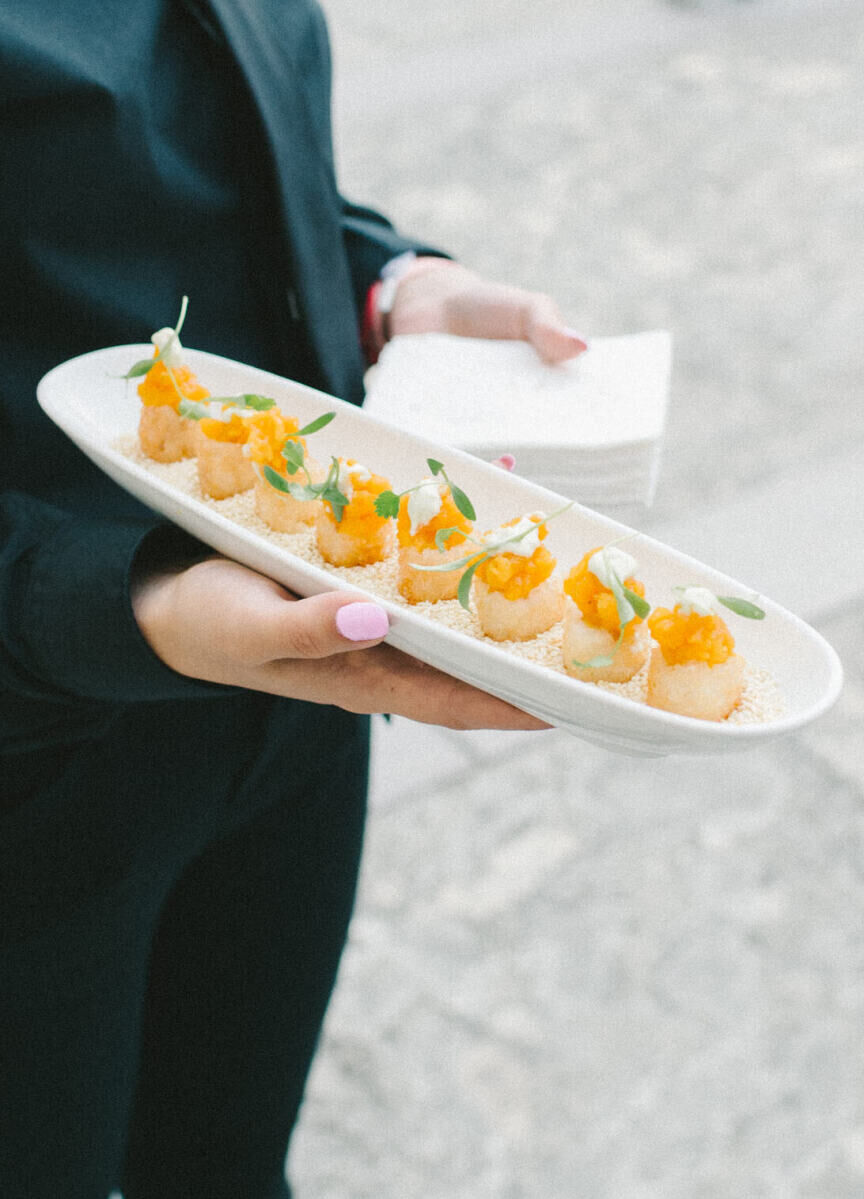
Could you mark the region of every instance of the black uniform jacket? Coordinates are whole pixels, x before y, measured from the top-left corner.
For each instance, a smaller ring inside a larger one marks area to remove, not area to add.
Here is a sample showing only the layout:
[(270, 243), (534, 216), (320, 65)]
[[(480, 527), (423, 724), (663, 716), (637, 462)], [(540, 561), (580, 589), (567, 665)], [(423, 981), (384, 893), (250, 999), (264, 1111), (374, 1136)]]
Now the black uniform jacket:
[(157, 518), (103, 476), (43, 415), (34, 398), (37, 381), (52, 365), (97, 347), (140, 341), (175, 320), (182, 293), (191, 297), (183, 338), (186, 344), (268, 368), (358, 402), (363, 368), (357, 318), (366, 290), (388, 258), (408, 248), (425, 249), (401, 239), (381, 216), (343, 201), (335, 181), (329, 114), (330, 56), (321, 12), (311, 0), (30, 0), (0, 8), (0, 483), (0, 745), (7, 755), (1, 782), (11, 796), (25, 760), (37, 755), (45, 776), (58, 749), (108, 734), (122, 708), (155, 704), (187, 700), (188, 709), (227, 690), (179, 677), (155, 658), (134, 624), (128, 597), (129, 568), (144, 543), (152, 555), (180, 552)]

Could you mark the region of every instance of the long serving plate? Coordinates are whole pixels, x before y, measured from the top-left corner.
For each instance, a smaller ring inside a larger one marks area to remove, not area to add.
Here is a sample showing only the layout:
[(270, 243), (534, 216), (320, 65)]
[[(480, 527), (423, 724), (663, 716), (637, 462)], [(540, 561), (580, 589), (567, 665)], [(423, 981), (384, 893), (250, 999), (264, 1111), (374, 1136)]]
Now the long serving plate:
[[(397, 648), (501, 698), (582, 739), (618, 751), (637, 755), (712, 754), (744, 750), (802, 728), (825, 712), (836, 699), (843, 681), (840, 663), (832, 647), (805, 622), (765, 597), (758, 600), (767, 613), (764, 621), (733, 620), (737, 649), (750, 663), (771, 673), (786, 703), (785, 715), (767, 722), (737, 725), (702, 721), (661, 711), (549, 669), (376, 596), (389, 612), (392, 625), (387, 640)], [(287, 551), (157, 477), (115, 449), (118, 439), (136, 432), (140, 405), (134, 385), (118, 381), (133, 363), (153, 352), (150, 345), (127, 345), (98, 350), (58, 365), (39, 382), (38, 401), (46, 413), (102, 470), (133, 495), (220, 552), (271, 577), (302, 596), (343, 588), (356, 594), (359, 588)], [(315, 457), (326, 462), (331, 454), (352, 457), (390, 479), (395, 491), (411, 486), (427, 473), (426, 457), (439, 458), (472, 499), (482, 529), (537, 509), (552, 512), (567, 502), (567, 498), (515, 476), (465, 453), (395, 429), (350, 404), (285, 378), (201, 351), (186, 350), (185, 358), (214, 396), (253, 392), (272, 396), (284, 411), (305, 423), (325, 411), (336, 411), (339, 417), (315, 436)], [(649, 599), (668, 604), (672, 584), (700, 584), (719, 594), (751, 595), (752, 589), (641, 533), (636, 552)], [(551, 524), (549, 544), (565, 571), (590, 548), (634, 532), (628, 527), (577, 504)]]

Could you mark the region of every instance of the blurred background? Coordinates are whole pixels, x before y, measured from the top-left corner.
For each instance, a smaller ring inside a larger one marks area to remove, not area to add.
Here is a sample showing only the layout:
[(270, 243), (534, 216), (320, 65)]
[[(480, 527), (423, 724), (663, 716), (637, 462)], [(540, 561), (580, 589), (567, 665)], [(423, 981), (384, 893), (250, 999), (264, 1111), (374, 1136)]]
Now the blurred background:
[(864, 619), (864, 133), (864, 9), (858, 0), (408, 0), (324, 0), (334, 46), (336, 136), (343, 191), (490, 276), (549, 292), (587, 336), (670, 328), (676, 343), (665, 452), (654, 506), (610, 513), (730, 573), (810, 620), (842, 655), (847, 683), (836, 708), (804, 732), (770, 747), (721, 759), (628, 759), (562, 735), (456, 734), (399, 721), (377, 723), (368, 847), (353, 934), (291, 1159), (299, 1199), (859, 1199), (864, 1193)]

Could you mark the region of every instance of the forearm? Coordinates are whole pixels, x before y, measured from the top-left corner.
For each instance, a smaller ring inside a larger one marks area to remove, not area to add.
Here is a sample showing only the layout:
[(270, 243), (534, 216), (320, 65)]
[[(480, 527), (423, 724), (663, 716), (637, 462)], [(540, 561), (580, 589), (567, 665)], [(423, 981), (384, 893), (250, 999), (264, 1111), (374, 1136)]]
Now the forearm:
[(155, 517), (138, 521), (87, 520), (21, 493), (7, 493), (0, 501), (0, 685), (5, 694), (59, 706), (87, 700), (110, 703), (171, 698), (211, 693), (204, 685), (181, 677), (167, 668), (149, 648), (136, 623), (130, 601), (130, 581), (142, 557), (179, 556), (191, 561), (201, 552), (198, 544)]

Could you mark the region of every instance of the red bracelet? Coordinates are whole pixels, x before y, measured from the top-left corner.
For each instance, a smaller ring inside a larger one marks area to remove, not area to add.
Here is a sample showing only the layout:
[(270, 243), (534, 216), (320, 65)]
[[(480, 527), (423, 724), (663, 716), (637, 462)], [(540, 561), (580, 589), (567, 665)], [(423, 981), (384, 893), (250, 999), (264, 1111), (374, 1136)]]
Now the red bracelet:
[(383, 347), (390, 338), (390, 314), (400, 281), (415, 270), (418, 259), (415, 251), (407, 250), (390, 259), (381, 270), (379, 279), (367, 292), (361, 329), (361, 338), (368, 362), (372, 364), (377, 360)]
[(379, 279), (370, 286), (366, 294), (363, 310), (360, 335), (361, 344), (367, 364), (371, 366), (376, 362), (386, 341), (383, 326), (383, 317), (379, 310), (378, 299), (383, 282)]

